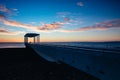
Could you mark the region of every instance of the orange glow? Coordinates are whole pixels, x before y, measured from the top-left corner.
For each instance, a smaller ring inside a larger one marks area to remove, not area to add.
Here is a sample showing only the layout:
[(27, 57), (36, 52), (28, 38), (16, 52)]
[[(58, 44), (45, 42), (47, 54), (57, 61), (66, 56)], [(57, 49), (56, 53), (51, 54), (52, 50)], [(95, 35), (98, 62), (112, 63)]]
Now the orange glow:
[(21, 39), (0, 39), (0, 42), (23, 42), (23, 40)]
[[(41, 39), (40, 42), (75, 42), (73, 41), (78, 42), (99, 42), (104, 41), (102, 42), (107, 41), (120, 41), (120, 39), (116, 39), (104, 40), (100, 39), (102, 40), (97, 39), (91, 40), (93, 39), (88, 39), (74, 40), (69, 40), (61, 39), (59, 40), (55, 39), (57, 40), (51, 39)], [(0, 42), (24, 42), (24, 40), (22, 39), (0, 39)], [(29, 42), (33, 42), (33, 39), (31, 38), (30, 37)]]
[[(79, 33), (74, 34), (70, 33), (69, 34), (67, 33), (62, 33), (60, 34), (56, 32), (55, 33), (51, 33), (47, 34), (49, 33), (43, 34), (41, 34), (40, 38), (40, 42), (75, 42), (73, 41), (78, 42), (94, 42), (109, 41), (120, 41), (120, 36), (118, 35), (112, 37), (110, 36), (102, 35), (88, 34), (83, 33), (79, 35), (78, 36)], [(0, 42), (24, 42), (24, 34), (20, 34), (18, 35), (0, 35)], [(29, 38), (28, 42), (33, 42), (33, 38)]]

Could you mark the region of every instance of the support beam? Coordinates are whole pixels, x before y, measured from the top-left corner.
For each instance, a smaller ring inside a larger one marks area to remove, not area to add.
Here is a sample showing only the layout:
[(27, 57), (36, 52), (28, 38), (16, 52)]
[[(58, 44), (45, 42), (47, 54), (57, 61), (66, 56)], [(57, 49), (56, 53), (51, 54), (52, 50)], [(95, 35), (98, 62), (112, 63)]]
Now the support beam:
[(34, 44), (35, 42), (35, 36), (34, 38)]
[(39, 43), (39, 36), (37, 36), (37, 43)]
[(26, 43), (26, 37), (24, 37), (24, 43)]
[(28, 37), (26, 37), (26, 41), (28, 44)]
[(37, 37), (39, 37), (38, 42), (40, 42), (40, 35)]

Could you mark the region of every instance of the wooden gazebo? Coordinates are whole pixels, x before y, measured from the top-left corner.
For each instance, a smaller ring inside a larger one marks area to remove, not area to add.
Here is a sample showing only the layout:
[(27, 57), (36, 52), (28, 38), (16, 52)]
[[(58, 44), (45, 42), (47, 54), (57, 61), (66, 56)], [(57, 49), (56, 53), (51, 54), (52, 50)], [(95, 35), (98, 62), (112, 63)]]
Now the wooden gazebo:
[[(40, 41), (40, 34), (34, 33), (28, 33), (24, 35), (24, 42), (27, 47), (27, 44), (33, 43), (31, 44), (33, 44), (41, 42)], [(33, 42), (29, 42), (31, 43), (27, 42), (29, 41), (29, 38), (33, 38)]]

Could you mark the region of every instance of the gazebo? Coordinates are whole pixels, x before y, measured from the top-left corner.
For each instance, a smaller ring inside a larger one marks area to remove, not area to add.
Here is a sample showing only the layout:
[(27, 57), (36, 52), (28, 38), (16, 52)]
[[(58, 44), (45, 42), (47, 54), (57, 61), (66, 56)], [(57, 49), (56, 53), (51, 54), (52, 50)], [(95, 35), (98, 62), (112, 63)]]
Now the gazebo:
[(40, 41), (40, 34), (34, 33), (28, 33), (24, 35), (24, 42), (26, 46), (29, 42), (28, 41), (29, 41), (29, 38), (33, 38), (33, 42), (30, 42), (31, 43), (33, 44), (41, 42)]

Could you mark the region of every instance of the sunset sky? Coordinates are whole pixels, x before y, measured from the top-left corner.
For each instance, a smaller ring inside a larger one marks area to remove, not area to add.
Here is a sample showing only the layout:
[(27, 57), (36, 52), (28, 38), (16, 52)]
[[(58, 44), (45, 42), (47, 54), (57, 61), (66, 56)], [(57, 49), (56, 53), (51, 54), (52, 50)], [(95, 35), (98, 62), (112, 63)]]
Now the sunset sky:
[(120, 41), (120, 0), (0, 0), (0, 42), (23, 42), (23, 38), (24, 34), (29, 33), (39, 33), (41, 37), (41, 41), (44, 42), (58, 42), (77, 41), (104, 41)]

